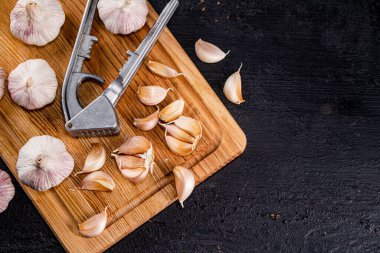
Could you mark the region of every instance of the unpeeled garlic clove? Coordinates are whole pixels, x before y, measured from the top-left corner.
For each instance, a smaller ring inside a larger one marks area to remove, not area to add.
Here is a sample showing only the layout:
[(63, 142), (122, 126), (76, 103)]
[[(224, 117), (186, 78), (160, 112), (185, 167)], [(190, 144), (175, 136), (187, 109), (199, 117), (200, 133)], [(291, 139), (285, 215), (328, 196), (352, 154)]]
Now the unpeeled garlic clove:
[(5, 83), (7, 76), (7, 74), (4, 69), (0, 67), (0, 101), (3, 97), (5, 92)]
[(162, 77), (167, 78), (174, 78), (184, 74), (183, 73), (179, 73), (175, 70), (161, 63), (154, 61), (149, 61), (148, 64), (148, 68), (154, 73)]
[(108, 174), (104, 172), (100, 171), (96, 171), (86, 176), (83, 180), (79, 189), (83, 190), (100, 191), (112, 191), (115, 187), (115, 183), (111, 176)]
[(184, 131), (188, 133), (194, 137), (195, 138), (200, 138), (202, 135), (202, 127), (200, 122), (192, 118), (184, 116), (181, 116), (181, 117), (174, 121), (174, 124)]
[(193, 174), (189, 169), (182, 167), (178, 166), (174, 168), (173, 173), (174, 174), (176, 190), (178, 195), (178, 199), (182, 207), (184, 207), (183, 203), (191, 194), (192, 193), (195, 186), (195, 179)]
[(164, 125), (164, 126), (166, 130), (167, 134), (181, 141), (189, 143), (194, 143), (196, 139), (191, 135), (181, 129), (175, 125), (173, 124), (166, 124), (168, 125)]
[(15, 194), (15, 189), (12, 183), (12, 181), (9, 175), (4, 171), (0, 170), (0, 213), (4, 212), (7, 208), (9, 203), (13, 198)]
[(195, 49), (197, 57), (202, 61), (206, 63), (216, 63), (224, 59), (229, 53), (229, 51), (225, 53), (218, 47), (208, 42), (204, 41), (200, 38), (196, 43), (195, 45)]
[(146, 152), (146, 151), (150, 149), (151, 145), (150, 141), (146, 138), (142, 136), (134, 136), (132, 137), (127, 139), (115, 152), (119, 154), (120, 155), (131, 155), (142, 154)]
[(102, 144), (98, 143), (92, 143), (92, 148), (90, 152), (85, 161), (85, 163), (82, 171), (75, 174), (91, 173), (100, 169), (104, 166), (106, 159), (106, 152)]
[(133, 124), (139, 129), (143, 131), (149, 131), (153, 129), (158, 125), (159, 121), (159, 115), (160, 111), (159, 108), (156, 112), (149, 116), (145, 118), (135, 119)]
[(107, 206), (103, 212), (93, 216), (82, 223), (78, 224), (80, 234), (85, 237), (90, 238), (95, 237), (99, 235), (103, 232), (106, 227), (107, 223)]
[(181, 116), (183, 112), (185, 104), (184, 100), (180, 99), (173, 102), (164, 108), (159, 114), (159, 118), (163, 121), (167, 123), (171, 122), (175, 120)]
[(166, 142), (170, 150), (174, 153), (180, 156), (186, 156), (190, 154), (194, 151), (194, 147), (193, 144), (192, 144), (185, 142), (179, 140), (167, 134), (166, 133), (165, 138)]
[(138, 89), (137, 94), (138, 98), (142, 104), (149, 106), (153, 106), (157, 105), (163, 101), (166, 97), (171, 88), (167, 89), (157, 86), (140, 86)]
[(245, 101), (242, 96), (242, 87), (240, 71), (243, 65), (241, 63), (239, 70), (230, 76), (225, 83), (223, 91), (227, 99), (231, 102), (235, 104), (240, 104), (244, 102), (246, 102)]

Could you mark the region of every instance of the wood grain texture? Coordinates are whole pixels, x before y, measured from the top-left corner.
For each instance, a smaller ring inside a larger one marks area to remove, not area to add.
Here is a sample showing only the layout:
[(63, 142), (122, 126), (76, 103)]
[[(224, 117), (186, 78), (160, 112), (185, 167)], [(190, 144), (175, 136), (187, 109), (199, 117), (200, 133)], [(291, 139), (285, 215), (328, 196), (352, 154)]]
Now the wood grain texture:
[[(177, 165), (193, 168), (198, 183), (203, 181), (233, 159), (243, 152), (246, 144), (245, 136), (171, 33), (166, 29), (148, 58), (162, 62), (183, 72), (186, 76), (170, 80), (161, 79), (151, 73), (144, 64), (118, 106), (122, 134), (116, 137), (84, 139), (73, 139), (64, 130), (59, 98), (53, 104), (41, 110), (29, 112), (15, 105), (8, 94), (0, 102), (0, 151), (2, 157), (15, 176), (18, 176), (15, 167), (18, 151), (32, 136), (48, 134), (61, 138), (74, 158), (76, 164), (75, 171), (80, 171), (87, 153), (89, 152), (91, 142), (101, 142), (109, 153), (122, 143), (125, 136), (144, 135), (152, 141), (156, 155), (155, 173), (140, 184), (134, 184), (123, 178), (112, 159), (108, 159), (103, 170), (112, 175), (118, 187), (111, 193), (105, 193), (82, 191), (70, 191), (78, 186), (82, 177), (72, 176), (55, 189), (42, 193), (36, 192), (26, 187), (23, 188), (68, 252), (98, 252), (103, 251), (121, 239), (176, 200), (176, 195), (171, 170)], [(158, 127), (153, 131), (146, 133), (140, 132), (131, 125), (133, 117), (143, 117), (151, 113), (154, 108), (148, 108), (139, 103), (134, 95), (139, 85), (160, 85), (174, 90), (160, 106), (164, 106), (181, 96), (186, 102), (185, 115), (200, 119), (204, 130), (202, 139), (195, 152), (189, 157), (179, 157), (172, 154), (164, 143), (164, 131)], [(44, 58), (55, 70), (61, 84), (70, 57), (71, 51), (84, 7), (85, 1), (78, 1), (75, 6), (67, 2), (62, 2), (66, 15), (66, 21), (59, 37), (53, 42), (42, 48), (27, 46), (13, 38), (9, 31), (9, 14), (16, 1), (10, 1), (3, 5), (4, 10), (0, 15), (0, 36), (6, 43), (2, 45), (0, 52), (4, 59), (10, 59), (0, 63), (8, 72), (27, 59), (32, 58)], [(147, 33), (157, 16), (151, 6), (147, 24), (142, 30), (128, 37), (112, 35), (106, 31), (98, 18), (94, 21), (93, 34), (98, 37), (100, 43), (93, 48), (91, 61), (87, 62), (85, 68), (87, 72), (99, 74), (109, 83), (117, 76), (118, 69), (126, 59), (126, 49), (135, 49)], [(107, 229), (97, 238), (86, 239), (79, 236), (76, 224), (101, 211), (105, 206), (109, 206), (110, 213)], [(80, 91), (83, 105), (93, 100), (104, 88), (85, 83)]]

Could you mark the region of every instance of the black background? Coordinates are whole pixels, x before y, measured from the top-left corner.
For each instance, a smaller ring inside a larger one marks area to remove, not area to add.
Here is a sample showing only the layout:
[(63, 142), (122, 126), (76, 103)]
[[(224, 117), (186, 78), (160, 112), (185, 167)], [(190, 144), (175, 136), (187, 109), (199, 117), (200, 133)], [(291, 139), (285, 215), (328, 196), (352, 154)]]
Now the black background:
[[(182, 210), (177, 202), (113, 247), (110, 252), (277, 252), (333, 252), (352, 251), (369, 252), (380, 251), (380, 113), (379, 109), (380, 89), (380, 1), (376, 0), (310, 0), (306, 1), (284, 0), (218, 1), (182, 0), (179, 9), (169, 26), (171, 30), (247, 134), (248, 146), (244, 154), (197, 188)], [(51, 231), (20, 187), (16, 184), (16, 195), (6, 212), (0, 215), (0, 251), (54, 252), (63, 250)], [(194, 44), (199, 37), (232, 52), (224, 61), (211, 65), (203, 64), (195, 57)], [(227, 102), (222, 93), (223, 84), (227, 77), (238, 69), (241, 61), (244, 65), (242, 73), (245, 104), (237, 106)], [(167, 1), (152, 1), (155, 8), (160, 12)], [(0, 166), (7, 171), (4, 164), (0, 162)]]

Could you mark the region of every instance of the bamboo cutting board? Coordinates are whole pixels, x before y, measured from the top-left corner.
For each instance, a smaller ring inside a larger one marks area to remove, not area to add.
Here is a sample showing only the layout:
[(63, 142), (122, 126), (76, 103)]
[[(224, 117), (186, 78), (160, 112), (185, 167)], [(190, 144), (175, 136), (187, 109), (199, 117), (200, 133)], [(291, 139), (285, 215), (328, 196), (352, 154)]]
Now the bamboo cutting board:
[[(17, 179), (16, 163), (19, 149), (33, 136), (48, 134), (63, 140), (75, 161), (74, 172), (80, 171), (91, 147), (91, 143), (98, 142), (102, 143), (109, 154), (120, 145), (126, 136), (143, 135), (152, 141), (156, 155), (154, 173), (141, 183), (135, 184), (130, 182), (121, 175), (114, 160), (109, 156), (103, 170), (111, 174), (116, 183), (116, 189), (111, 193), (83, 191), (71, 191), (79, 185), (84, 176), (71, 176), (60, 185), (46, 192), (37, 192), (25, 186), (22, 187), (68, 252), (102, 252), (127, 235), (175, 201), (177, 197), (171, 170), (178, 165), (193, 169), (198, 184), (203, 181), (243, 152), (246, 144), (246, 139), (244, 134), (169, 30), (166, 28), (147, 59), (156, 60), (183, 72), (185, 76), (169, 80), (153, 75), (144, 64), (120, 101), (117, 108), (121, 126), (121, 135), (115, 137), (82, 139), (74, 139), (65, 131), (60, 99), (61, 93), (60, 88), (54, 103), (38, 111), (29, 112), (14, 104), (8, 93), (0, 102), (0, 154)], [(185, 99), (186, 107), (184, 114), (200, 120), (204, 130), (203, 138), (193, 154), (186, 157), (179, 157), (170, 152), (164, 143), (164, 130), (158, 127), (149, 132), (142, 132), (133, 127), (132, 122), (133, 118), (144, 117), (154, 112), (155, 108), (147, 107), (138, 102), (135, 94), (139, 85), (157, 85), (174, 89), (160, 106), (162, 108), (177, 98)], [(44, 47), (28, 46), (13, 38), (9, 30), (9, 15), (16, 2), (16, 0), (1, 2), (0, 25), (0, 64), (8, 73), (19, 64), (29, 59), (40, 58), (47, 60), (56, 73), (61, 86), (85, 6), (86, 0), (76, 1), (75, 6), (69, 1), (61, 1), (67, 18), (58, 39)], [(84, 70), (101, 76), (107, 81), (103, 88), (88, 82), (80, 90), (82, 104), (87, 104), (97, 97), (117, 75), (119, 69), (126, 60), (126, 49), (135, 50), (157, 18), (156, 12), (150, 7), (147, 25), (138, 32), (128, 36), (118, 36), (108, 33), (97, 16), (94, 22), (92, 34), (98, 37), (99, 43), (94, 45), (91, 55), (91, 61), (86, 62)], [(89, 239), (81, 237), (78, 232), (77, 224), (104, 210), (105, 206), (109, 206), (109, 218), (106, 230), (98, 237)]]

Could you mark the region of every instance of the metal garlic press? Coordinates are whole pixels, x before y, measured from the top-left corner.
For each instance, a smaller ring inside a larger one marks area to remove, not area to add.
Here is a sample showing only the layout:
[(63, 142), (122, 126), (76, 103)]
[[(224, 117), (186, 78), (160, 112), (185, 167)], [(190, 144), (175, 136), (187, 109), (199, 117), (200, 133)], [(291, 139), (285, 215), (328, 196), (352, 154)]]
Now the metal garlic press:
[(65, 120), (65, 126), (67, 131), (74, 137), (110, 136), (120, 134), (120, 128), (118, 118), (115, 109), (117, 103), (127, 88), (142, 64), (144, 60), (153, 47), (165, 27), (173, 15), (179, 4), (179, 0), (172, 0), (168, 3), (143, 41), (135, 52), (127, 51), (128, 59), (120, 71), (119, 75), (99, 97), (85, 108), (82, 107), (78, 99), (78, 92), (80, 85), (86, 81), (93, 81), (103, 85), (104, 79), (92, 73), (83, 73), (82, 68), (85, 59), (90, 59), (90, 55), (93, 44), (98, 41), (95, 36), (90, 35), (92, 24), (97, 6), (98, 0), (89, 0), (86, 6), (73, 51), (63, 83), (62, 100), (62, 107)]

